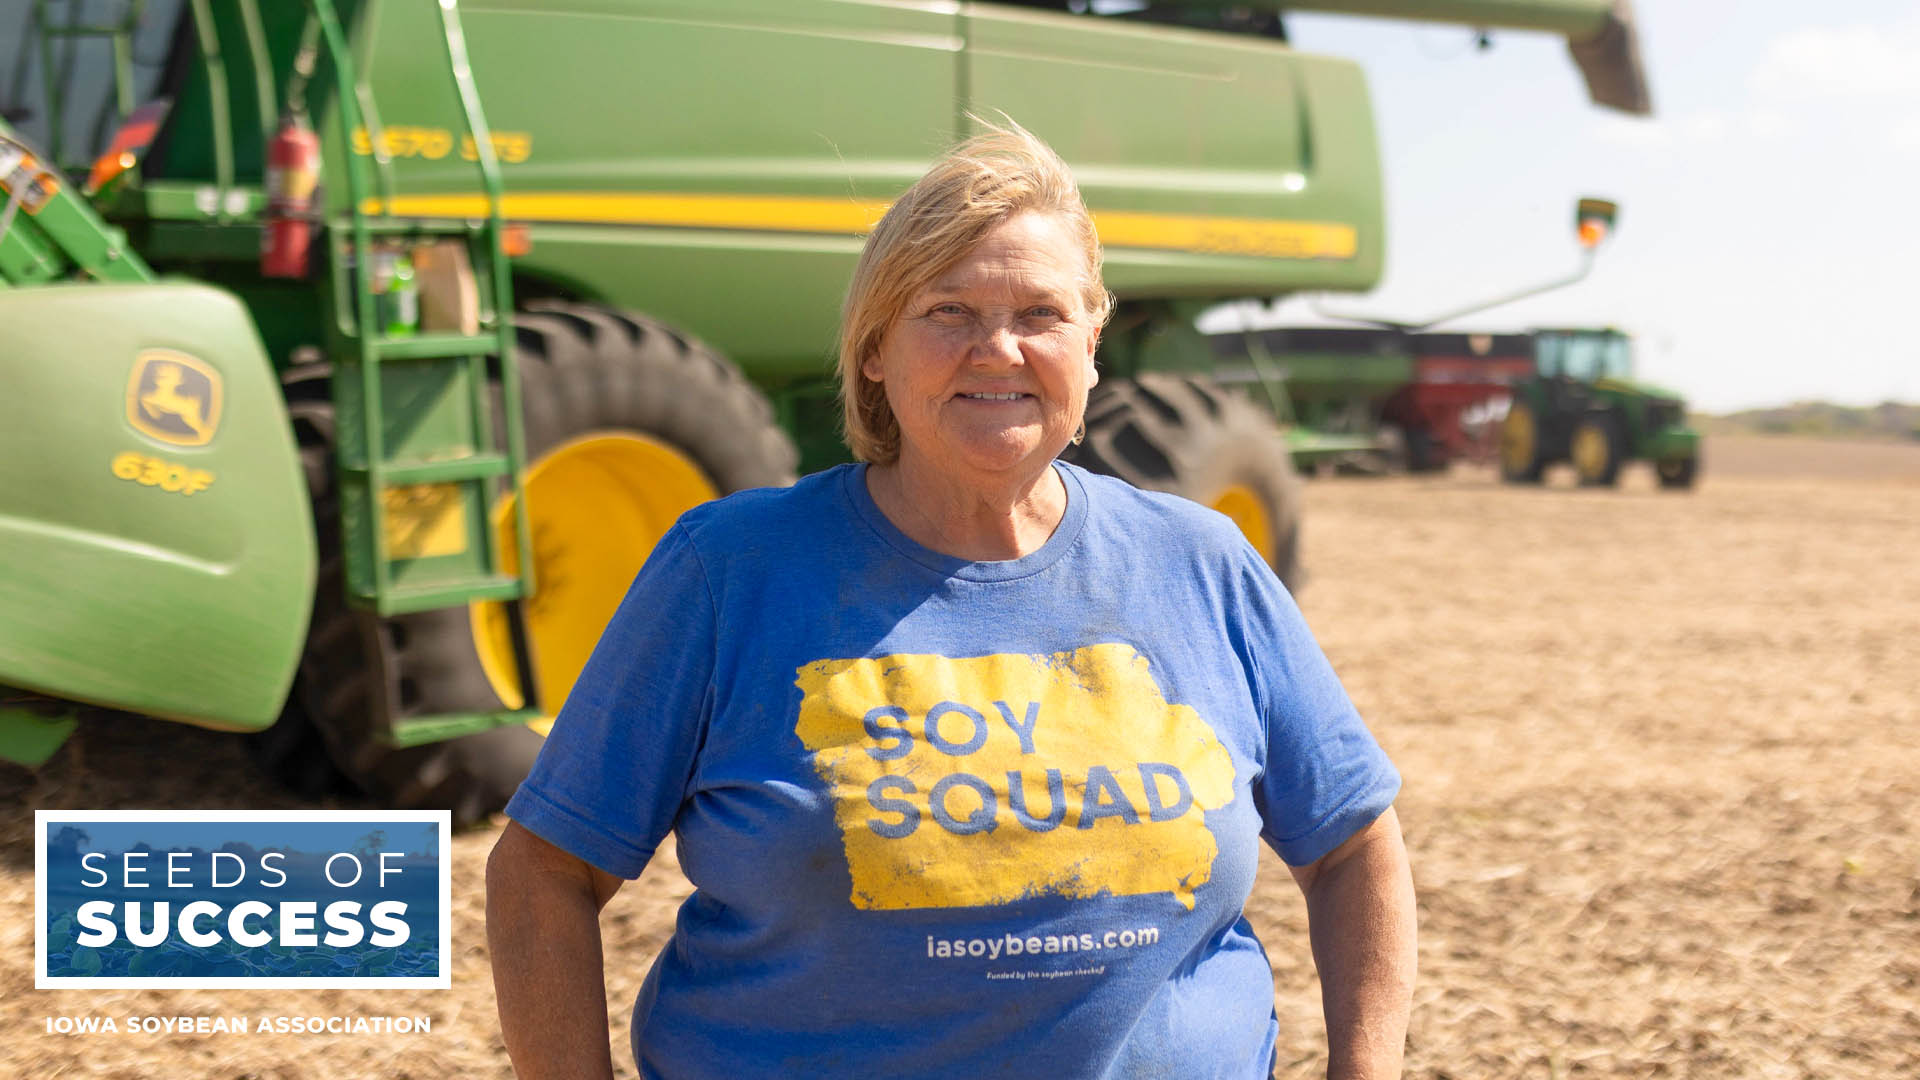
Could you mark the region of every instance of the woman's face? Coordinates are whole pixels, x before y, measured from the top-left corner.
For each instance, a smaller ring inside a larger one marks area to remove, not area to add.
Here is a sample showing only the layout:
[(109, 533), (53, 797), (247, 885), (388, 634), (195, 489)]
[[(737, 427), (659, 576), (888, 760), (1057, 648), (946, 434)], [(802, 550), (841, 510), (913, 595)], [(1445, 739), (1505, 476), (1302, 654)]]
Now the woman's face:
[(996, 226), (960, 262), (910, 300), (861, 369), (864, 377), (881, 383), (900, 428), (902, 461), (972, 474), (1005, 474), (1044, 467), (1067, 445), (1083, 417), (1087, 394), (1096, 379), (1093, 358), (1099, 334), (1081, 299), (1086, 262), (1067, 222), (1056, 216), (1022, 212)]

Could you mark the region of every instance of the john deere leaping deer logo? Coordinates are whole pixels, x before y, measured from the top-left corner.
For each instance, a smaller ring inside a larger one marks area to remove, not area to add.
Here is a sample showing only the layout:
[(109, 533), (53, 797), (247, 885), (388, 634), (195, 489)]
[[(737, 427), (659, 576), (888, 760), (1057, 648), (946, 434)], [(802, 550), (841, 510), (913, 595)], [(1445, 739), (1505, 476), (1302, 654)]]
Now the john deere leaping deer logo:
[(203, 446), (212, 440), (220, 421), (222, 390), (220, 374), (201, 360), (172, 350), (151, 349), (141, 352), (134, 362), (127, 393), (127, 420), (137, 431), (161, 442), (179, 446)]

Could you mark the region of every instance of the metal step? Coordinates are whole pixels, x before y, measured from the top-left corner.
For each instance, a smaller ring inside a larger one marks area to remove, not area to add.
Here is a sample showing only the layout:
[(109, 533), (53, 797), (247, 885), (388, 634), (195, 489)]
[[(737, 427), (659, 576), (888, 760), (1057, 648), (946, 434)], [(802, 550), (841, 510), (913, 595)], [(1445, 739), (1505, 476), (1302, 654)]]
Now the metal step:
[(360, 606), (372, 607), (381, 616), (396, 615), (456, 606), (475, 601), (503, 601), (521, 598), (524, 594), (524, 583), (520, 577), (500, 574), (441, 580), (420, 584), (393, 584), (388, 586), (384, 596), (377, 598), (372, 592), (361, 591), (352, 595)]
[(469, 336), (456, 333), (424, 333), (405, 337), (378, 338), (371, 343), (374, 354), (381, 360), (438, 359), (493, 355), (498, 353), (500, 345), (499, 335), (491, 333)]
[[(388, 464), (379, 470), (383, 483), (387, 486), (439, 483), (489, 478), (507, 475), (511, 467), (507, 455), (500, 453), (485, 453), (433, 461), (403, 462)], [(374, 470), (362, 465), (343, 465), (340, 472), (352, 478), (370, 479)]]

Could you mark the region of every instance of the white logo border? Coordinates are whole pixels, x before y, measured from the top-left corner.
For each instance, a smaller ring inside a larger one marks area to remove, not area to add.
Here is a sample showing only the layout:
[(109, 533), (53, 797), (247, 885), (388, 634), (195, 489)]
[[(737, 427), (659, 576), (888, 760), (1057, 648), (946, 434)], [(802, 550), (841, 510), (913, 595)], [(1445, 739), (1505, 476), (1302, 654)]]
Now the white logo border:
[[(43, 810), (34, 811), (35, 844), (34, 981), (35, 990), (102, 989), (450, 989), (453, 955), (451, 945), (452, 910), (451, 903), (451, 813), (443, 810)], [(263, 976), (259, 977), (212, 976), (198, 977), (138, 976), (49, 978), (47, 974), (47, 906), (46, 847), (48, 824), (90, 821), (137, 822), (216, 822), (387, 823), (412, 821), (437, 823), (439, 847), (439, 974), (434, 976), (366, 977)]]

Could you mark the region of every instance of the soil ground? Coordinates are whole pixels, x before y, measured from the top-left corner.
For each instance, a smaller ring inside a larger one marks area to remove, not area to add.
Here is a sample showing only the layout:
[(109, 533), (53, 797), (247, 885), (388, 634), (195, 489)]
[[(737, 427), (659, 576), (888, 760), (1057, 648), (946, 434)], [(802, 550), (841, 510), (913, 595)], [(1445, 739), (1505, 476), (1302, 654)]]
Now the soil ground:
[[(1689, 495), (1661, 492), (1638, 470), (1615, 491), (1578, 490), (1557, 474), (1541, 489), (1514, 489), (1467, 467), (1440, 478), (1338, 479), (1310, 483), (1303, 608), (1355, 700), (1407, 777), (1399, 805), (1419, 892), (1422, 960), (1406, 1071), (1416, 1078), (1880, 1078), (1920, 1076), (1920, 770), (1920, 569), (1920, 446), (1728, 437), (1710, 440), (1701, 486)], [(497, 827), (455, 838), (454, 990), (433, 992), (33, 991), (31, 808), (280, 807), (298, 804), (255, 776), (236, 738), (126, 717), (94, 721), (40, 773), (0, 772), (0, 992), (0, 1076), (297, 1080), (511, 1076), (497, 1034), (483, 929), (482, 866)], [(1324, 1048), (1302, 904), (1282, 865), (1269, 859), (1248, 907), (1274, 961), (1281, 1077), (1322, 1076)], [(240, 1014), (430, 1015), (431, 1034), (403, 1036), (65, 1036), (45, 1033), (50, 1016)], [(625, 1013), (688, 888), (667, 852), (605, 912), (615, 1062), (630, 1077)]]

